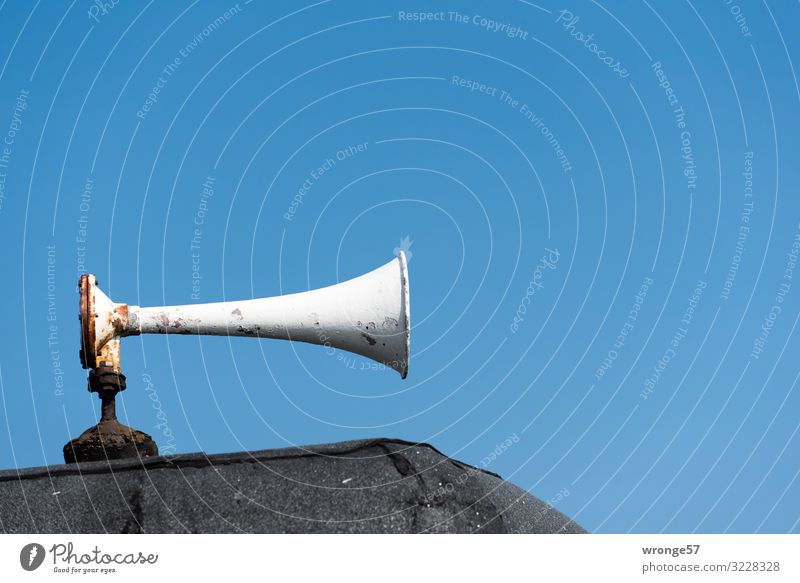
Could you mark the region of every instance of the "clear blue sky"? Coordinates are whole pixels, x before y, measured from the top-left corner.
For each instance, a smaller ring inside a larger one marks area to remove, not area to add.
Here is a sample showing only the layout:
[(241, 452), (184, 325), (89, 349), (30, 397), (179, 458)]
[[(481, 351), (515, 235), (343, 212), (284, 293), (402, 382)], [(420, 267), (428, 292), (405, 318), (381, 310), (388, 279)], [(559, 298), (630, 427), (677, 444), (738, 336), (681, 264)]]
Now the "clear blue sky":
[(390, 260), (398, 247), (408, 250), (412, 309), (412, 358), (408, 380), (354, 356), (279, 341), (153, 335), (123, 340), (123, 366), (129, 383), (119, 408), (122, 420), (153, 435), (165, 452), (221, 452), (384, 436), (430, 442), (445, 453), (496, 472), (600, 532), (786, 532), (800, 529), (798, 349), (800, 208), (797, 4), (744, 2), (342, 2), (106, 2), (30, 2), (0, 1), (0, 236), (2, 244), (0, 468), (61, 463), (61, 446), (96, 421), (99, 401), (87, 392), (78, 358), (77, 277), (91, 271), (114, 300), (142, 306), (241, 299), (307, 290), (359, 275)]

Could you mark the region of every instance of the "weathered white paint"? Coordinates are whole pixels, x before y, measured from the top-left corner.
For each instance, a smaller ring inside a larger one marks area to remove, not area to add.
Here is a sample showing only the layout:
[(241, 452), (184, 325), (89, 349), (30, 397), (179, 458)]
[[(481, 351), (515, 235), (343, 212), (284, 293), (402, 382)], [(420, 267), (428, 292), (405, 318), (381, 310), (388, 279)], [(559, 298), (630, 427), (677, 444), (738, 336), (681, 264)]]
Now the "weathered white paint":
[[(119, 337), (150, 333), (189, 334), (243, 336), (291, 340), (329, 346), (362, 355), (396, 369), (404, 379), (408, 371), (410, 351), (410, 308), (408, 276), (405, 255), (401, 252), (398, 257), (381, 267), (364, 275), (332, 286), (295, 294), (250, 300), (161, 307), (127, 306), (127, 317), (116, 330)], [(97, 323), (113, 321), (112, 312), (124, 312), (123, 304), (114, 304), (94, 286), (96, 295)], [(102, 337), (108, 342), (108, 330), (103, 328)], [(99, 353), (102, 346), (98, 333), (97, 349)]]

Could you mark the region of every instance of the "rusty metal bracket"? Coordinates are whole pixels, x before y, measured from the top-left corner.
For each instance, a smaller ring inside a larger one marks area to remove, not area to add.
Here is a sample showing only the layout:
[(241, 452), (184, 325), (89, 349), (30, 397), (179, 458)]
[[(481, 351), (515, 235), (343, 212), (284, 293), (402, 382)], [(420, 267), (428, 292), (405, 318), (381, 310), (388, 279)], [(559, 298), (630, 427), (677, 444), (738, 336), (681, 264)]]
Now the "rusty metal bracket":
[(119, 423), (116, 416), (115, 400), (117, 393), (126, 388), (125, 376), (112, 366), (100, 366), (90, 371), (88, 379), (88, 391), (98, 393), (102, 403), (101, 418), (98, 424), (88, 429), (77, 438), (67, 443), (63, 449), (65, 463), (109, 460), (134, 457), (146, 458), (158, 455), (158, 448), (151, 436)]
[(120, 338), (128, 334), (128, 305), (114, 303), (99, 289), (96, 278), (93, 274), (83, 274), (79, 280), (80, 306), (79, 316), (81, 333), (81, 343), (80, 358), (83, 368), (88, 369), (104, 366), (120, 371)]

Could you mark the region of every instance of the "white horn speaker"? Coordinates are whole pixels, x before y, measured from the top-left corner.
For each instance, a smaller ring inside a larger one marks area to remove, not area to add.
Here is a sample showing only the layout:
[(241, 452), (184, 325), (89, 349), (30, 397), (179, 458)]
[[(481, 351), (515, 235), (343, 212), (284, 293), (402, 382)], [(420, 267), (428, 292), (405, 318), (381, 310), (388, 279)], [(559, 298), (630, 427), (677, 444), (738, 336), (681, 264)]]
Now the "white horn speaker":
[(306, 292), (274, 297), (239, 301), (162, 307), (142, 307), (113, 302), (98, 288), (95, 276), (91, 274), (82, 275), (79, 282), (81, 335), (81, 360), (83, 367), (89, 369), (88, 390), (99, 394), (102, 404), (99, 422), (65, 445), (62, 452), (67, 463), (135, 457), (146, 458), (158, 455), (157, 443), (148, 434), (123, 425), (116, 418), (115, 396), (127, 386), (120, 365), (120, 339), (145, 333), (243, 336), (292, 340), (334, 347), (362, 355), (387, 365), (406, 377), (409, 364), (410, 319), (408, 274), (405, 255), (401, 252), (397, 258), (367, 274), (332, 286)]
[(409, 283), (405, 256), (402, 252), (387, 264), (361, 276), (335, 285), (300, 293), (249, 300), (159, 307), (142, 307), (112, 302), (99, 288), (94, 275), (88, 274), (80, 277), (81, 362), (84, 368), (108, 367), (120, 372), (120, 338), (142, 334), (183, 334), (237, 336), (290, 340), (328, 346), (352, 352), (382, 363), (399, 372), (402, 378), (406, 378), (409, 364), (410, 322)]

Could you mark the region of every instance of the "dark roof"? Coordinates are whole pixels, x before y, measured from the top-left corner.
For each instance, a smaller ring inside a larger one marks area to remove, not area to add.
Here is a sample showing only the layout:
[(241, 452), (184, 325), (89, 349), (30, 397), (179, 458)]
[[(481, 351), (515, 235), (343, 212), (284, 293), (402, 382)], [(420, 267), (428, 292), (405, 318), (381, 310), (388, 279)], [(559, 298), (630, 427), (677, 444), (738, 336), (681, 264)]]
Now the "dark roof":
[(230, 533), (235, 532), (284, 533), (335, 532), (360, 533), (473, 532), (558, 533), (585, 533), (581, 527), (550, 506), (490, 472), (481, 470), (444, 456), (431, 446), (390, 439), (374, 439), (313, 446), (215, 455), (201, 453), (42, 467), (0, 472), (0, 530), (19, 533), (176, 532)]

